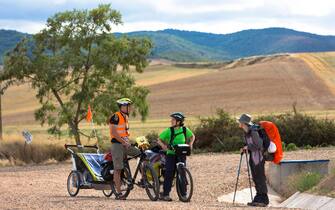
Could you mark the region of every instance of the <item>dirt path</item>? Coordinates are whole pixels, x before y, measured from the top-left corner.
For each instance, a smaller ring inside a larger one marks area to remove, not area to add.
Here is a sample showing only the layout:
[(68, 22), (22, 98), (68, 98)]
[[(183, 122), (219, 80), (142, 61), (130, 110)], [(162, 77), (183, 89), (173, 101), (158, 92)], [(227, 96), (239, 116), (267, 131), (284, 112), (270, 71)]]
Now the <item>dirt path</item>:
[[(233, 192), (239, 158), (239, 154), (204, 154), (200, 155), (193, 155), (188, 160), (188, 166), (189, 166), (195, 181), (195, 188), (194, 195), (190, 203), (182, 203), (177, 200), (175, 189), (173, 189), (172, 197), (174, 201), (170, 203), (160, 202), (150, 202), (144, 190), (137, 187), (132, 191), (126, 201), (116, 201), (112, 198), (105, 198), (101, 191), (89, 190), (82, 190), (77, 197), (72, 198), (67, 194), (66, 185), (66, 180), (71, 168), (70, 163), (39, 166), (14, 167), (8, 168), (0, 168), (0, 196), (1, 204), (0, 209), (104, 209), (188, 209), (216, 209), (233, 208), (230, 204), (221, 203), (217, 202), (217, 197), (223, 194)], [(285, 159), (314, 159), (329, 158), (335, 162), (335, 148), (329, 148), (306, 151), (300, 151), (287, 153)], [(240, 187), (247, 187), (247, 180), (246, 171), (242, 171), (242, 183)]]

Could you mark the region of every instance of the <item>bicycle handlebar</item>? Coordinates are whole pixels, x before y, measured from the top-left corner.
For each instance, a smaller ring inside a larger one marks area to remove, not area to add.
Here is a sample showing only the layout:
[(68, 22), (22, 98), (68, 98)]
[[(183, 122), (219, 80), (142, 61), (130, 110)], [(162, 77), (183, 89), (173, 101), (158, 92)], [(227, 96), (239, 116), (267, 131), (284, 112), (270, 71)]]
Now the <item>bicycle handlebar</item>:
[(63, 146), (67, 149), (69, 147), (85, 148), (93, 148), (98, 149), (98, 146), (96, 145), (74, 145), (66, 144)]

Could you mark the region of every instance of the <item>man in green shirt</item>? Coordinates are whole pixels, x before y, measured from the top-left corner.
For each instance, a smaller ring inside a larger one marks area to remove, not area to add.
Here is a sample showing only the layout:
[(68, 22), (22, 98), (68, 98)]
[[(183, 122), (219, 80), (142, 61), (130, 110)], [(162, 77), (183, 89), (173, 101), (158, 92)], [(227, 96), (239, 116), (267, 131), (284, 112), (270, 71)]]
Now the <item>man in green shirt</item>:
[[(177, 162), (177, 157), (174, 151), (169, 148), (169, 144), (173, 146), (180, 144), (189, 144), (192, 151), (194, 140), (195, 142), (195, 137), (191, 130), (185, 127), (184, 126), (184, 120), (185, 118), (182, 112), (175, 112), (170, 115), (171, 119), (171, 127), (164, 130), (159, 136), (158, 144), (162, 147), (162, 149), (166, 151), (167, 156), (166, 157), (166, 162), (165, 166), (166, 168), (164, 176), (163, 194), (161, 196), (161, 200), (166, 201), (172, 201), (169, 195), (171, 189)], [(182, 162), (186, 163), (186, 157), (182, 157)], [(171, 134), (171, 129), (173, 129), (173, 137), (171, 137), (172, 133)]]

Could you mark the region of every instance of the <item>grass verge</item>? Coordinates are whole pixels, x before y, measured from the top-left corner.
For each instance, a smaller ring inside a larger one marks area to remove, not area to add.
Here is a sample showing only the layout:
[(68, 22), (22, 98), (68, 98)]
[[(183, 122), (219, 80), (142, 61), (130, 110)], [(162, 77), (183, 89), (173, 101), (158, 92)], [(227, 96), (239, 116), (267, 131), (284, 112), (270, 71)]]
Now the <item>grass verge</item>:
[(321, 181), (323, 177), (321, 174), (313, 172), (308, 172), (306, 173), (300, 173), (289, 177), (288, 179), (288, 183), (289, 183), (288, 187), (283, 193), (284, 196), (287, 197), (291, 196), (293, 194), (298, 191), (303, 192), (307, 191), (311, 189), (315, 186)]
[(26, 144), (21, 138), (10, 138), (10, 140), (6, 139), (0, 142), (0, 166), (20, 165), (31, 164), (35, 164), (51, 162), (56, 162), (63, 161), (69, 158), (69, 154), (62, 145), (49, 143), (34, 142), (30, 144)]

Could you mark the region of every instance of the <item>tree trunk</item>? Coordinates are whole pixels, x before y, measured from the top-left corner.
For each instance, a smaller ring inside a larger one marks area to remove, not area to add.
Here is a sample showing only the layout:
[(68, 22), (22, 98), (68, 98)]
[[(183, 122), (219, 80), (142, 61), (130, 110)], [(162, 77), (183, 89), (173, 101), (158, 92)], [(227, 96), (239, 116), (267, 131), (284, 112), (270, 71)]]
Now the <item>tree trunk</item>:
[(78, 132), (76, 131), (75, 135), (74, 133), (76, 144), (77, 145), (81, 145), (80, 136)]
[[(80, 136), (79, 132), (78, 131), (78, 123), (79, 123), (77, 119), (75, 122), (70, 118), (68, 120), (68, 124), (71, 129), (73, 134), (75, 138), (76, 143), (77, 145), (81, 145)], [(67, 111), (65, 106), (64, 106), (63, 102), (58, 93), (55, 89), (51, 89), (54, 95), (59, 103), (63, 109), (63, 110)]]
[(73, 134), (75, 138), (76, 144), (77, 145), (81, 145), (80, 136), (79, 132), (78, 131), (78, 123), (74, 124), (76, 123), (70, 122), (69, 125), (71, 128)]

